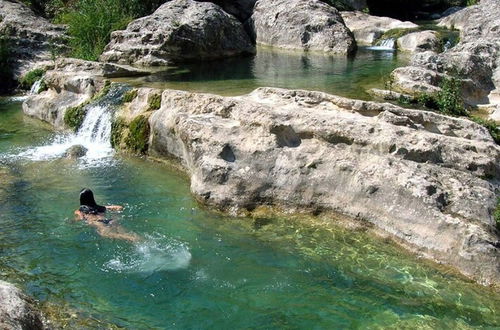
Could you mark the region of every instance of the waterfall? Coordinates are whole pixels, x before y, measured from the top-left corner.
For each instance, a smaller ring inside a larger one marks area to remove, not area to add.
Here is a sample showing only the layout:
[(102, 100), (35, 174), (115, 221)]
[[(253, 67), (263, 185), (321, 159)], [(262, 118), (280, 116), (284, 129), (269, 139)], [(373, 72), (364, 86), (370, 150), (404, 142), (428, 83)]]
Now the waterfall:
[(388, 38), (390, 39), (385, 39), (379, 42), (378, 42), (376, 46), (367, 47), (367, 49), (374, 50), (393, 51), (395, 48), (395, 44), (396, 40), (393, 38)]
[(86, 115), (80, 129), (75, 133), (58, 134), (47, 144), (40, 146), (31, 148), (18, 154), (17, 157), (25, 158), (34, 161), (41, 161), (64, 157), (67, 150), (72, 146), (77, 145), (81, 145), (87, 149), (86, 155), (80, 159), (80, 164), (86, 166), (98, 166), (108, 164), (114, 152), (110, 142), (111, 130), (112, 108), (105, 105), (94, 104), (88, 106)]
[(76, 135), (76, 140), (80, 141), (81, 144), (97, 144), (111, 147), (110, 141), (111, 131), (111, 111), (104, 106), (95, 105), (88, 108), (87, 113), (81, 126)]
[(43, 81), (43, 76), (42, 78), (38, 80), (34, 83), (33, 84), (31, 88), (29, 93), (30, 95), (34, 95), (39, 93), (41, 89)]

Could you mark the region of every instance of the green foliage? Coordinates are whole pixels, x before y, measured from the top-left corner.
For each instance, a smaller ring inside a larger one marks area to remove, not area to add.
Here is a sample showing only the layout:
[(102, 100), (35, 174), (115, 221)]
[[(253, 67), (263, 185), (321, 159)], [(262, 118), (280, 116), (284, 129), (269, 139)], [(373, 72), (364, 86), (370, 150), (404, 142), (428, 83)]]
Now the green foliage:
[(469, 6), (477, 5), (479, 2), (478, 0), (467, 0), (466, 5)]
[(157, 110), (160, 109), (161, 105), (161, 94), (152, 94), (151, 96), (150, 94), (148, 101), (149, 111), (153, 110)]
[(35, 82), (39, 80), (43, 77), (45, 73), (45, 69), (35, 69), (30, 71), (23, 76), (20, 81), (20, 85), (23, 89), (27, 89), (28, 90), (32, 87)]
[(439, 110), (439, 107), (436, 95), (432, 94), (420, 93), (422, 94), (417, 95), (416, 97), (416, 101), (417, 103), (430, 109)]
[(128, 148), (136, 152), (144, 154), (148, 148), (148, 139), (149, 141), (150, 128), (148, 120), (146, 117), (141, 115), (136, 118), (130, 123), (129, 128), (129, 133), (125, 141)]
[(459, 116), (464, 116), (469, 115), (465, 107), (461, 94), (462, 92), (461, 87), (461, 81), (457, 77), (453, 76), (449, 78), (444, 78), (440, 86), (441, 90), (437, 96), (437, 103), (439, 111), (445, 114)]
[(488, 129), (489, 132), (493, 138), (496, 143), (500, 145), (500, 130), (499, 126), (496, 122), (492, 120), (488, 120), (473, 116), (470, 119), (475, 122), (483, 126)]
[(115, 119), (112, 123), (111, 128), (111, 141), (110, 141), (113, 148), (114, 148), (118, 147), (121, 143), (123, 136), (124, 130), (125, 130), (127, 126), (124, 120), (124, 119), (119, 117)]
[(65, 13), (60, 17), (60, 21), (68, 25), (68, 33), (70, 37), (71, 56), (87, 60), (97, 60), (110, 39), (111, 32), (117, 30), (124, 29), (133, 18), (129, 12), (126, 5), (127, 1), (115, 0), (79, 0), (73, 8)]
[(107, 95), (111, 88), (111, 81), (106, 80), (104, 85), (102, 89), (95, 95), (89, 100), (75, 107), (72, 107), (66, 110), (64, 117), (64, 122), (66, 126), (75, 131), (81, 126), (86, 115), (87, 111), (86, 107), (89, 103), (94, 102), (98, 100)]
[(123, 97), (123, 102), (126, 103), (132, 102), (137, 96), (138, 94), (138, 90), (137, 92), (136, 88), (125, 93)]
[(2, 82), (0, 85), (0, 93), (8, 92), (13, 86), (11, 55), (10, 50), (8, 39), (0, 37), (0, 79)]
[(386, 31), (378, 40), (397, 39), (401, 37), (410, 33), (417, 32), (421, 30), (420, 28), (405, 29), (401, 28), (397, 28)]
[(67, 109), (64, 116), (64, 122), (66, 126), (75, 131), (80, 127), (83, 122), (84, 119), (87, 111), (85, 106), (87, 104), (83, 104), (78, 106)]

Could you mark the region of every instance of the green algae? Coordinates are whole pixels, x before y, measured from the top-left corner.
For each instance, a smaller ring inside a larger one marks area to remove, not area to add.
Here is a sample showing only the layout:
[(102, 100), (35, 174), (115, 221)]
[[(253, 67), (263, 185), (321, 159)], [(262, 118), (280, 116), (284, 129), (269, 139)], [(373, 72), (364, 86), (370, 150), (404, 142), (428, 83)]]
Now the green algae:
[(149, 142), (150, 127), (147, 116), (141, 115), (132, 120), (129, 125), (129, 131), (125, 141), (127, 148), (134, 152), (143, 154), (147, 151)]

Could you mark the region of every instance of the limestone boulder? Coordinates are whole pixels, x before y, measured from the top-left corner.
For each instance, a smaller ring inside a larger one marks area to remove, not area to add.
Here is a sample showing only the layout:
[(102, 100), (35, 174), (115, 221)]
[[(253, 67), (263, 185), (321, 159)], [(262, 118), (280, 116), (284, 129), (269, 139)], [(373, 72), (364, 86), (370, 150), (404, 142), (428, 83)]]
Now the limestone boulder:
[(374, 16), (358, 11), (343, 11), (341, 14), (347, 26), (353, 33), (358, 44), (359, 45), (371, 45), (386, 32), (392, 29), (411, 29), (419, 27), (415, 24), (407, 21), (405, 22), (395, 19), (387, 17)]
[(439, 38), (437, 32), (433, 31), (420, 31), (407, 34), (397, 39), (397, 47), (399, 50), (411, 52), (436, 51), (439, 51), (441, 46)]
[(0, 281), (0, 328), (3, 329), (19, 330), (30, 329), (36, 330), (47, 329), (44, 325), (42, 316), (39, 311), (35, 308), (33, 301), (29, 298), (13, 285), (4, 281)]
[(338, 10), (331, 6), (319, 0), (261, 0), (256, 3), (253, 14), (249, 22), (257, 44), (287, 49), (294, 49), (308, 51), (317, 51), (335, 54), (349, 54), (356, 50), (356, 43), (351, 32), (346, 26)]
[(251, 210), (261, 205), (275, 206), (288, 210), (308, 209), (315, 213), (331, 210), (362, 219), (391, 234), (422, 255), (452, 266), (482, 283), (500, 283), (499, 239), (493, 217), (500, 174), (500, 147), (495, 144), (485, 128), (465, 119), (452, 118), (429, 112), (405, 109), (388, 104), (347, 99), (318, 92), (294, 91), (270, 88), (261, 88), (248, 95), (237, 97), (227, 97), (167, 90), (162, 93), (162, 107), (149, 118), (151, 129), (149, 154), (158, 158), (177, 159), (191, 176), (191, 190), (200, 201), (230, 212), (242, 209)]
[[(463, 81), (463, 95), (466, 102), (472, 105), (485, 104), (495, 107), (499, 102), (496, 91), (500, 90), (500, 36), (498, 32), (500, 28), (500, 2), (493, 0), (482, 0), (479, 5), (468, 7), (453, 14), (442, 20), (440, 24), (446, 26), (460, 28), (460, 43), (440, 54), (418, 54), (413, 57), (411, 66), (404, 68), (398, 68), (395, 72), (395, 77), (402, 77), (401, 81), (396, 80), (396, 85), (403, 85), (407, 87), (411, 85), (411, 80), (414, 79), (416, 87), (412, 92), (412, 88), (404, 88), (404, 92), (415, 94), (421, 91), (419, 82), (426, 78), (413, 73), (419, 70), (422, 74), (429, 75), (429, 70), (434, 71), (434, 75), (439, 76), (454, 75)], [(433, 88), (439, 90), (439, 78), (430, 83)]]
[(209, 2), (199, 2), (192, 0), (174, 0), (165, 3), (151, 15), (133, 21), (128, 25), (126, 30), (113, 32), (110, 41), (100, 59), (101, 61), (144, 66), (158, 66), (165, 65), (175, 62), (199, 60), (207, 60), (254, 53), (255, 49), (241, 22), (217, 5)]
[(81, 105), (92, 99), (105, 85), (106, 78), (147, 74), (146, 72), (142, 71), (126, 66), (108, 63), (103, 63), (66, 58), (57, 59), (55, 66), (45, 74), (44, 81), (48, 89), (40, 94), (35, 95), (31, 95), (23, 102), (23, 110), (26, 115), (37, 118), (53, 125), (58, 129), (65, 129), (64, 114), (67, 109)]
[(20, 1), (14, 1), (0, 0), (0, 35), (6, 37), (9, 42), (9, 46), (15, 61), (15, 75), (18, 77), (38, 64), (51, 61), (54, 53), (58, 54), (68, 50), (66, 46), (67, 42), (66, 27), (53, 24), (41, 17), (35, 15), (31, 9)]

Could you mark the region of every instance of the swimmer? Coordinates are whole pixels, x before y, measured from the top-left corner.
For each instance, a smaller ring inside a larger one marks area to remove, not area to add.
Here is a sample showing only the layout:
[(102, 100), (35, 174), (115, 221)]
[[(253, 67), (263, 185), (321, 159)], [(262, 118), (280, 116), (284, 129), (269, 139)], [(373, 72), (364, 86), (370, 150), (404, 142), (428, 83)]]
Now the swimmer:
[(113, 220), (105, 217), (106, 210), (113, 211), (122, 211), (123, 207), (119, 205), (110, 205), (104, 206), (98, 205), (95, 201), (93, 193), (90, 189), (86, 188), (81, 190), (80, 195), (80, 207), (74, 212), (78, 220), (84, 220), (89, 224), (97, 228), (97, 231), (101, 236), (106, 237), (126, 240), (134, 242), (138, 241), (139, 238), (136, 234), (124, 232), (119, 226), (115, 225), (113, 227)]

